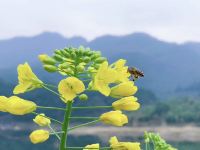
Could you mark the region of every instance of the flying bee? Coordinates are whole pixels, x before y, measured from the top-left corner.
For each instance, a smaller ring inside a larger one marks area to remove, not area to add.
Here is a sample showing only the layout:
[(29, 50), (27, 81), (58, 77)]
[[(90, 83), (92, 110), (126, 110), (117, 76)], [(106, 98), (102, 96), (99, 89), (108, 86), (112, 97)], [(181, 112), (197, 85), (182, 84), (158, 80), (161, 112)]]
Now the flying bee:
[(127, 71), (128, 72), (130, 73), (133, 80), (134, 81), (138, 79), (140, 77), (144, 77), (144, 73), (141, 71), (134, 67), (129, 67)]

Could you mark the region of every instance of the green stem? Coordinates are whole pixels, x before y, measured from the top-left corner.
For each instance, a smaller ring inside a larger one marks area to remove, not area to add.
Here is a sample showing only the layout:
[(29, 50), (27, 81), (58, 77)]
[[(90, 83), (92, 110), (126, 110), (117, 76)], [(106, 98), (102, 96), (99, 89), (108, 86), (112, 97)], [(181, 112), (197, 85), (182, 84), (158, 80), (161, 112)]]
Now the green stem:
[(51, 107), (41, 106), (37, 106), (37, 108), (42, 109), (47, 109), (56, 110), (60, 110), (65, 111), (67, 109), (56, 107)]
[(67, 134), (70, 120), (71, 112), (72, 105), (72, 101), (68, 101), (66, 108), (64, 119), (64, 122), (62, 127), (62, 131), (64, 131), (64, 133), (62, 135), (60, 144), (60, 148), (58, 149), (63, 150), (65, 150), (65, 148), (67, 141)]
[(40, 115), (41, 116), (49, 119), (57, 123), (62, 125), (62, 122), (59, 121), (50, 117), (44, 116), (38, 113), (34, 112), (31, 113), (35, 115)]
[(43, 83), (43, 85), (48, 86), (54, 88), (56, 88), (57, 90), (58, 87), (54, 85), (48, 84)]
[(146, 142), (146, 150), (151, 150), (150, 143), (148, 142)]
[(145, 142), (145, 150), (149, 150), (148, 147), (147, 142)]
[(48, 125), (48, 126), (50, 129), (58, 139), (59, 141), (60, 139), (60, 137), (51, 126), (52, 125)]
[(42, 87), (47, 90), (51, 92), (60, 97), (61, 97), (61, 95), (53, 90), (49, 88), (43, 84), (42, 83)]
[(112, 106), (87, 106), (85, 107), (72, 107), (72, 109), (95, 109), (108, 108), (112, 108)]
[(81, 127), (93, 124), (97, 123), (101, 120), (97, 119), (99, 120), (96, 120), (86, 123), (75, 126), (68, 129), (68, 131), (70, 131)]
[(96, 117), (70, 117), (70, 119), (83, 119), (96, 120), (100, 118)]
[(50, 134), (50, 135), (54, 135), (55, 133), (58, 134), (62, 134), (64, 132), (62, 131), (57, 131), (59, 132), (51, 133)]

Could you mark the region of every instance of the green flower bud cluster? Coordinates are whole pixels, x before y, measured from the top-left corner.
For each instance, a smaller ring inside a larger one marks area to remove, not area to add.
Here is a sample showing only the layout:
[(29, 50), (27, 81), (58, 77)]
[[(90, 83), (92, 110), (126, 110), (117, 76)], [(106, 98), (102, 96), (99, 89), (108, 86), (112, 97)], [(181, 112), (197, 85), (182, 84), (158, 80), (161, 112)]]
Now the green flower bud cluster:
[(149, 133), (145, 132), (144, 138), (145, 136), (145, 142), (148, 143), (153, 143), (154, 149), (155, 150), (177, 150), (177, 149), (173, 147), (169, 144), (167, 144), (165, 140), (161, 138), (159, 134), (157, 134), (150, 132)]
[(57, 72), (57, 71), (63, 75), (67, 75), (69, 76), (74, 74), (75, 72), (76, 74), (87, 73), (91, 74), (93, 73), (99, 68), (100, 64), (107, 60), (105, 59), (107, 58), (102, 57), (100, 51), (92, 51), (91, 49), (87, 48), (85, 48), (81, 46), (82, 47), (76, 48), (69, 47), (62, 49), (58, 50), (55, 50), (53, 56), (51, 57), (45, 54), (39, 56), (39, 59), (43, 64), (44, 69), (49, 72)]

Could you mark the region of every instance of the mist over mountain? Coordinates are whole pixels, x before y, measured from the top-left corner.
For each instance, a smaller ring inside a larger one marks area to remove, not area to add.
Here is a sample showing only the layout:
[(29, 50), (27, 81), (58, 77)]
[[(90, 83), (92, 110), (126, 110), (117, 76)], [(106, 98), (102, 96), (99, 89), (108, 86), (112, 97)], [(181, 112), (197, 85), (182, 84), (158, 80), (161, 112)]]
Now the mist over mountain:
[[(136, 67), (144, 71), (145, 77), (137, 82), (136, 84), (143, 88), (153, 91), (156, 95), (163, 96), (174, 94), (177, 88), (191, 86), (192, 83), (200, 82), (200, 70), (198, 69), (200, 64), (200, 43), (194, 42), (182, 43), (184, 44), (171, 43), (163, 41), (144, 33), (136, 33), (123, 36), (116, 36), (106, 35), (95, 39), (91, 41), (88, 41), (81, 37), (66, 38), (56, 33), (50, 33), (46, 32), (33, 37), (17, 37), (12, 39), (0, 41), (0, 53), (1, 57), (0, 62), (0, 78), (6, 82), (17, 81), (16, 67), (19, 63), (23, 63), (26, 61), (30, 63), (36, 73), (43, 78), (46, 78), (46, 73), (42, 71), (40, 63), (37, 59), (38, 54), (44, 53), (51, 54), (53, 50), (63, 48), (69, 46), (78, 47), (81, 45), (97, 50), (101, 50), (103, 55), (107, 56), (111, 62), (123, 57), (128, 60), (128, 65)], [(54, 74), (49, 76), (53, 78)], [(56, 75), (57, 78), (59, 75)]]

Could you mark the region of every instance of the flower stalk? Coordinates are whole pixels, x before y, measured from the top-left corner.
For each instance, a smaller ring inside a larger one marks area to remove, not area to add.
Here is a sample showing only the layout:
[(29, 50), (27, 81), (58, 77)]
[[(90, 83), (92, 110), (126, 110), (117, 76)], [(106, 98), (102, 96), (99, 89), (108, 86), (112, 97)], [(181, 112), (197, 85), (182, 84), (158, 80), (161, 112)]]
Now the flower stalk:
[(98, 120), (96, 120), (86, 123), (75, 126), (68, 129), (68, 131), (69, 131), (82, 127), (87, 126), (92, 124), (96, 124), (96, 123), (100, 122), (99, 118)]
[(65, 150), (66, 145), (67, 141), (67, 134), (69, 126), (71, 113), (72, 107), (72, 101), (68, 101), (66, 107), (66, 111), (64, 117), (64, 121), (62, 126), (62, 130), (63, 132), (61, 138), (60, 144), (60, 148), (58, 149), (63, 150)]

